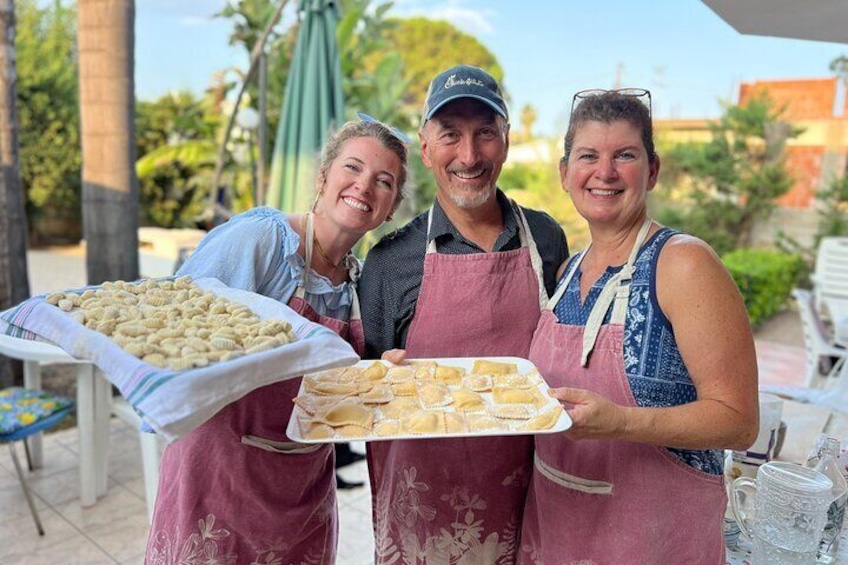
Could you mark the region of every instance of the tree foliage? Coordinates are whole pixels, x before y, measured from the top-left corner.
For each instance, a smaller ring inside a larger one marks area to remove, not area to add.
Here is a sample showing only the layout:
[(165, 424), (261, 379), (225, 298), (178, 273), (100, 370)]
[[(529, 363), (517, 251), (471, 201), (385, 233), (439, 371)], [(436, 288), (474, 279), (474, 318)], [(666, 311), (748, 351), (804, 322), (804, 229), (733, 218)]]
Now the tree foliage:
[[(400, 59), (388, 50), (389, 46), (385, 39), (386, 31), (391, 25), (386, 19), (386, 14), (393, 5), (392, 1), (374, 5), (371, 0), (340, 0), (339, 5), (340, 17), (337, 34), (343, 79), (344, 96), (350, 118), (354, 116), (356, 111), (363, 111), (388, 122), (396, 117), (397, 100), (405, 89), (402, 81), (392, 82), (396, 78), (400, 78)], [(268, 109), (269, 131), (277, 131), (287, 79), (301, 22), (297, 21), (285, 29), (277, 29), (269, 38), (267, 50), (269, 59), (268, 96)], [(232, 19), (233, 31), (230, 36), (230, 45), (242, 45), (249, 54), (274, 10), (275, 4), (266, 0), (239, 0), (227, 5), (217, 16)], [(258, 86), (252, 83), (248, 90), (251, 101), (258, 100)], [(370, 67), (364, 62), (371, 56)]]
[[(413, 139), (425, 92), (431, 77), (448, 65), (461, 62), (485, 67), (499, 80), (504, 74), (493, 55), (475, 39), (446, 23), (417, 18), (406, 20), (388, 18), (394, 2), (374, 0), (339, 0), (341, 18), (337, 31), (347, 118), (354, 119), (357, 111), (362, 111), (407, 132)], [(197, 199), (189, 194), (202, 190), (206, 155), (200, 139), (183, 133), (168, 136), (168, 131), (186, 132), (187, 128), (176, 124), (175, 119), (197, 124), (197, 116), (178, 100), (163, 98), (139, 108), (138, 134), (141, 159), (137, 165), (147, 222), (159, 225), (180, 225), (189, 220)], [(277, 29), (269, 44), (268, 120), (270, 133), (276, 131), (287, 77), (299, 28), (297, 22), (284, 30)], [(233, 20), (230, 44), (241, 45), (249, 53), (276, 6), (264, 0), (237, 0), (227, 4), (217, 15)], [(400, 225), (431, 203), (435, 195), (435, 185), (431, 173), (421, 163), (419, 145), (414, 141), (410, 146), (410, 179), (407, 186), (410, 196), (395, 215), (393, 226)], [(225, 78), (233, 69), (223, 70), (210, 89), (210, 105), (202, 107), (205, 115), (220, 113), (221, 103), (233, 84)], [(244, 181), (238, 167), (231, 167), (231, 176), (237, 192)], [(257, 86), (249, 88), (251, 104), (258, 98)], [(419, 39), (412, 41), (406, 36), (414, 32)], [(416, 83), (413, 77), (416, 72), (420, 77)], [(421, 68), (422, 58), (428, 66)], [(407, 99), (417, 100), (408, 105)]]
[(817, 209), (819, 217), (818, 229), (815, 238), (814, 246), (817, 247), (823, 237), (836, 236), (848, 236), (848, 175), (843, 174), (842, 178), (834, 179), (825, 190), (819, 192), (817, 196)]
[[(162, 227), (193, 227), (204, 210), (215, 166), (217, 147), (216, 136), (224, 119), (214, 93), (210, 92), (202, 99), (189, 92), (182, 92), (165, 95), (154, 101), (137, 103), (136, 128), (140, 156), (136, 163), (136, 171), (139, 179), (142, 223)], [(247, 151), (256, 151), (255, 147), (247, 148), (247, 140), (236, 137), (231, 139), (229, 160), (225, 163), (227, 174), (225, 181), (229, 185), (232, 201), (227, 203), (235, 211), (242, 211), (252, 206), (250, 173), (246, 164), (248, 160)]]
[(467, 64), (480, 67), (486, 70), (502, 85), (504, 73), (495, 56), (476, 38), (460, 30), (446, 21), (433, 20), (422, 17), (415, 17), (406, 19), (390, 19), (391, 26), (387, 31), (387, 40), (391, 51), (399, 55), (403, 64), (403, 78), (409, 83), (402, 100), (407, 109), (415, 114), (420, 114), (429, 83), (436, 74), (453, 65), (460, 64)]
[(165, 227), (191, 227), (203, 209), (216, 159), (216, 133), (222, 120), (212, 94), (201, 100), (188, 91), (165, 95), (154, 101), (140, 101), (136, 107), (136, 134), (140, 157), (135, 164), (139, 184), (143, 224)]
[(818, 218), (817, 229), (810, 244), (804, 244), (797, 239), (784, 232), (778, 232), (777, 245), (781, 250), (789, 252), (801, 258), (803, 267), (799, 270), (796, 285), (803, 288), (809, 288), (813, 285), (810, 276), (814, 271), (817, 252), (822, 239), (826, 237), (836, 236), (841, 237), (848, 236), (848, 175), (844, 174), (840, 177), (832, 180), (826, 188), (818, 192), (816, 200), (816, 211)]
[(383, 2), (375, 5), (369, 0), (342, 0), (342, 15), (337, 34), (342, 61), (343, 85), (348, 118), (354, 118), (357, 111), (362, 111), (407, 132), (413, 141), (409, 147), (409, 175), (406, 187), (407, 197), (393, 216), (395, 220), (366, 235), (356, 250), (361, 257), (383, 235), (403, 224), (432, 203), (435, 197), (436, 186), (432, 175), (420, 159), (420, 146), (414, 131), (421, 108), (411, 108), (403, 104), (404, 96), (414, 87), (406, 76), (404, 59), (391, 43), (391, 37), (401, 20), (387, 18), (394, 2)]
[(832, 60), (829, 66), (829, 70), (835, 74), (839, 78), (844, 81), (844, 80), (848, 79), (848, 56), (842, 55)]
[(750, 244), (752, 232), (756, 221), (768, 218), (775, 206), (775, 200), (790, 189), (793, 181), (785, 166), (785, 146), (787, 139), (796, 137), (802, 132), (781, 121), (782, 110), (774, 108), (767, 97), (756, 97), (743, 106), (728, 106), (720, 120), (710, 126), (712, 138), (707, 144), (689, 143), (672, 146), (663, 159), (663, 183), (684, 184), (687, 188), (681, 201), (674, 203), (666, 202), (659, 215), (662, 222), (689, 232), (709, 242), (719, 254)]
[(409, 88), (409, 81), (403, 76), (404, 62), (400, 55), (393, 50), (388, 38), (390, 33), (397, 25), (395, 21), (387, 19), (386, 15), (393, 6), (393, 2), (383, 2), (372, 8), (372, 0), (342, 0), (342, 16), (337, 32), (343, 79), (343, 88), (348, 115), (351, 119), (357, 111), (362, 111), (402, 129), (409, 129), (411, 117), (399, 102)]
[[(279, 123), (284, 93), (295, 45), (299, 24), (295, 24), (285, 29), (279, 23), (274, 29), (266, 42), (267, 66), (266, 116), (268, 132), (276, 132)], [(248, 58), (278, 6), (278, 2), (265, 0), (239, 0), (227, 4), (216, 16), (230, 19), (234, 29), (229, 38), (230, 45), (243, 45)], [(258, 110), (259, 90), (258, 77), (247, 86), (247, 95), (251, 105)], [(270, 147), (266, 147), (265, 155), (270, 155)], [(228, 90), (233, 84), (223, 83)], [(222, 94), (226, 96), (226, 89)]]
[(214, 137), (221, 120), (209, 98), (199, 99), (189, 91), (182, 91), (163, 95), (155, 101), (139, 101), (136, 106), (136, 122), (138, 155), (143, 156), (155, 149), (168, 144), (189, 140), (210, 139)]
[(512, 132), (513, 141), (530, 141), (534, 139), (533, 129), (538, 119), (538, 113), (535, 107), (530, 104), (525, 104), (521, 109), (518, 116), (519, 126), (517, 130)]
[[(574, 249), (580, 249), (588, 243), (589, 237), (587, 223), (577, 212), (563, 188), (560, 180), (558, 166), (555, 162), (547, 164), (541, 162), (525, 163), (512, 163), (508, 160), (500, 176), (498, 186), (523, 206), (546, 211), (562, 226), (567, 235), (570, 246)], [(559, 148), (558, 142), (551, 140), (552, 154), (556, 155)]]
[[(35, 243), (41, 239), (60, 236), (79, 239), (80, 234), (81, 154), (78, 103), (78, 79), (76, 49), (76, 9), (57, 2), (44, 6), (34, 0), (21, 0), (16, 3), (18, 19), (17, 39), (18, 103), (20, 126), (20, 154), (22, 179), (27, 198), (28, 221)], [(69, 220), (60, 231), (52, 227), (54, 220)], [(68, 225), (76, 227), (67, 233)]]
[[(206, 201), (215, 176), (218, 142), (224, 135), (223, 126), (227, 121), (225, 100), (229, 92), (243, 83), (247, 70), (228, 67), (216, 73), (204, 99), (198, 99), (188, 92), (164, 96), (153, 102), (139, 104), (137, 125), (140, 151), (135, 171), (139, 175), (144, 223), (167, 227), (195, 226), (203, 212), (209, 210)], [(285, 87), (298, 27), (297, 23), (284, 31), (279, 24), (273, 28), (265, 45), (268, 75), (265, 116), (266, 134), (277, 130)], [(224, 206), (234, 212), (242, 211), (254, 205), (252, 192), (251, 171), (259, 157), (258, 150), (249, 139), (236, 137), (228, 139), (222, 181), (226, 186)], [(263, 0), (239, 0), (227, 3), (216, 16), (231, 20), (233, 28), (229, 38), (230, 45), (241, 45), (250, 56), (280, 4)], [(260, 96), (258, 74), (246, 86), (246, 94), (240, 107), (251, 106), (257, 109)], [(270, 155), (270, 147), (265, 146), (264, 156)]]

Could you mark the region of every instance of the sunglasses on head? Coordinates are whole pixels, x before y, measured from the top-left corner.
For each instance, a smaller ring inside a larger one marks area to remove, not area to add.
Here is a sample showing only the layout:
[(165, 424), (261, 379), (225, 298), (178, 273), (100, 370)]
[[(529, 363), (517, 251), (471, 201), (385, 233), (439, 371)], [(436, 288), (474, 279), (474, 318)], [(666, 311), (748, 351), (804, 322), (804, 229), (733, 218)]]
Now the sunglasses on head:
[(388, 129), (391, 134), (404, 144), (408, 145), (412, 141), (410, 137), (397, 128), (393, 126), (384, 123), (363, 112), (357, 112), (357, 115), (360, 120), (366, 123), (374, 123), (379, 124)]
[(652, 112), (651, 94), (649, 90), (640, 88), (623, 88), (621, 89), (586, 89), (578, 92), (573, 96), (570, 114), (572, 114), (577, 106), (585, 99), (609, 93), (613, 93), (624, 96), (633, 97), (637, 99), (647, 107), (650, 116)]

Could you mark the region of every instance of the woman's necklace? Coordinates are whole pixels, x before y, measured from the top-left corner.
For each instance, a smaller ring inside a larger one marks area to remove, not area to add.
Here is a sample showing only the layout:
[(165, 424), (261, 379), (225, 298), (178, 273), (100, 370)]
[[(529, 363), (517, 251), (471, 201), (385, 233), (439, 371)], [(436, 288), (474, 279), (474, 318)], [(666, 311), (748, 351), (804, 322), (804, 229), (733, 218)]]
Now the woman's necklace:
[(327, 254), (324, 250), (319, 240), (315, 234), (313, 234), (313, 239), (315, 243), (317, 250), (323, 259), (330, 265), (335, 269), (338, 269), (340, 265), (344, 262), (344, 256), (341, 261), (337, 263), (331, 260)]

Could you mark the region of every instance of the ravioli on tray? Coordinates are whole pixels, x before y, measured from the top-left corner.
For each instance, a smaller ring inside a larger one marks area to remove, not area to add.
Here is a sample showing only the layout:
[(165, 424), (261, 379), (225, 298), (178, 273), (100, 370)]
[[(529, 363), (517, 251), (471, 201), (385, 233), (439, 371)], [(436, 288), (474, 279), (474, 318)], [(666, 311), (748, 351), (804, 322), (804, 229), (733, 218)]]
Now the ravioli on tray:
[(287, 429), (288, 436), (294, 440), (307, 443), (331, 443), (355, 440), (370, 441), (429, 438), (535, 434), (560, 432), (569, 428), (572, 422), (559, 402), (547, 394), (548, 387), (531, 361), (513, 357), (455, 358), (412, 360), (407, 364), (398, 366), (384, 361), (364, 360), (353, 366), (305, 375)]

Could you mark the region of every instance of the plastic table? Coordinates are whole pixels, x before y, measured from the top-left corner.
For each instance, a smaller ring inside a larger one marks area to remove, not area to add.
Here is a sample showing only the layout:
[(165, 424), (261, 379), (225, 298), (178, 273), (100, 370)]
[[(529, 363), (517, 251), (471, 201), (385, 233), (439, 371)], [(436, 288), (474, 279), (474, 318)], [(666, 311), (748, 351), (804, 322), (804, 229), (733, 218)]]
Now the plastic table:
[[(97, 497), (105, 494), (108, 488), (107, 479), (109, 428), (109, 420), (112, 414), (138, 427), (141, 419), (123, 398), (112, 398), (112, 384), (93, 364), (76, 359), (51, 343), (23, 339), (0, 334), (0, 354), (20, 360), (24, 363), (24, 387), (38, 389), (42, 387), (41, 365), (57, 363), (75, 364), (77, 382), (76, 409), (79, 444), (80, 501), (83, 508), (95, 504)], [(156, 435), (139, 431), (148, 515), (152, 516), (158, 481), (159, 454)], [(36, 434), (28, 439), (33, 467), (43, 466), (42, 434)]]

